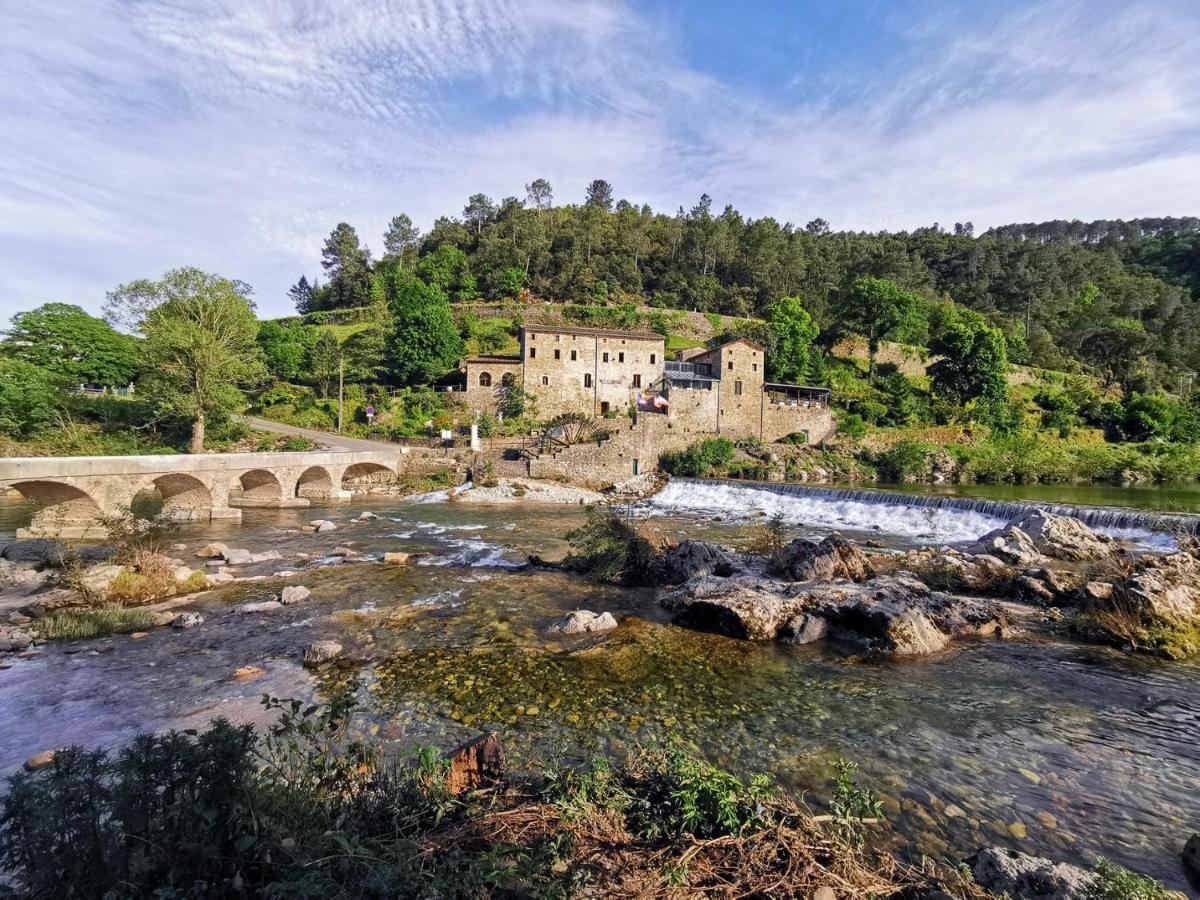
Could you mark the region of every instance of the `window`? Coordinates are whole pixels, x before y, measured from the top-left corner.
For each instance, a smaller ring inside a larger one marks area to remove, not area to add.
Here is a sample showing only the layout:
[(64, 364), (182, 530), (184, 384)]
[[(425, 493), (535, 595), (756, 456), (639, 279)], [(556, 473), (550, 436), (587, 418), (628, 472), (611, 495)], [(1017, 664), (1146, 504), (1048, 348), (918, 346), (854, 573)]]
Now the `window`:
[(577, 360), (577, 351), (575, 350), (571, 350), (570, 354), (570, 358), (573, 362)]
[(655, 365), (656, 361), (656, 354), (652, 353), (651, 355), (650, 353), (650, 363)]
[(602, 415), (606, 416), (610, 413), (611, 407), (609, 401), (602, 401), (600, 405)]
[(561, 355), (561, 351), (559, 349), (555, 349), (554, 352), (554, 359), (560, 359)]
[(729, 371), (732, 371), (734, 367), (734, 364), (732, 360), (730, 360), (727, 366)]
[(588, 388), (592, 387), (592, 375), (589, 373), (584, 375), (584, 387)]
[(605, 364), (609, 362), (609, 355), (606, 351), (602, 356), (602, 360)]
[(641, 374), (634, 374), (632, 377), (632, 386), (635, 388), (642, 388)]
[(619, 352), (618, 355), (618, 362), (620, 363), (624, 363), (625, 359), (625, 355), (623, 352)]
[(743, 392), (743, 384), (741, 380), (737, 380), (734, 384), (734, 394), (740, 396)]
[(543, 386), (549, 385), (549, 381), (548, 376), (542, 376), (541, 382)]
[(529, 350), (529, 358), (531, 359), (536, 357), (536, 348), (532, 347)]
[(752, 370), (753, 372), (757, 372), (757, 363), (753, 363), (752, 366)]
[(492, 383), (492, 379), (489, 372), (481, 372), (479, 376), (479, 387), (490, 387)]

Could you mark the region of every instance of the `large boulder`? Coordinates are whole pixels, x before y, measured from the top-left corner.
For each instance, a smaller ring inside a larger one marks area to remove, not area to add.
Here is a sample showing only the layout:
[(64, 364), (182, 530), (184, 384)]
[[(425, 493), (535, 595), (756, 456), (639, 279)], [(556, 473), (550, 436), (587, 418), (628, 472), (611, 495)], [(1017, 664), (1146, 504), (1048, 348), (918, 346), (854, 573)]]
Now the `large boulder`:
[(598, 614), (587, 610), (577, 610), (571, 612), (554, 623), (547, 629), (548, 633), (569, 635), (607, 631), (616, 628), (618, 623), (614, 616), (608, 612)]
[(253, 555), (248, 549), (240, 548), (227, 548), (222, 551), (221, 556), (225, 562), (230, 565), (248, 565), (253, 563)]
[(1200, 885), (1200, 832), (1191, 836), (1186, 843), (1181, 854), (1181, 859), (1185, 870), (1196, 883)]
[(726, 577), (733, 574), (734, 568), (733, 560), (723, 548), (710, 542), (701, 540), (686, 540), (657, 560), (653, 568), (652, 577), (657, 583), (669, 585), (681, 584), (695, 577), (714, 575)]
[(38, 570), (33, 564), (23, 563), (16, 563), (0, 558), (0, 596), (9, 597), (23, 597), (33, 593), (49, 579), (50, 573)]
[(5, 545), (0, 553), (3, 558), (12, 562), (20, 562), (35, 563), (41, 565), (58, 565), (70, 555), (67, 546), (58, 541), (50, 539), (29, 539), (11, 542)]
[(1190, 554), (1181, 552), (1152, 558), (1118, 584), (1112, 596), (1126, 608), (1142, 617), (1154, 617), (1182, 622), (1200, 620), (1200, 563)]
[(791, 596), (782, 584), (748, 576), (729, 578), (702, 576), (661, 597), (660, 604), (673, 612), (675, 620), (682, 625), (750, 640), (771, 640), (777, 637), (784, 625), (804, 608), (806, 600), (802, 597)]
[(976, 884), (997, 895), (1028, 900), (1089, 900), (1094, 876), (1083, 868), (1001, 848), (984, 848), (967, 861)]
[[(1006, 617), (999, 607), (989, 602), (932, 591), (923, 583), (908, 576), (884, 576), (857, 586), (820, 586), (806, 594), (806, 612), (827, 620), (832, 638), (853, 644), (872, 653), (902, 656), (931, 654), (943, 648), (952, 638), (997, 633), (1007, 625)], [(791, 622), (789, 627), (795, 633), (797, 623)]]
[(285, 606), (295, 604), (301, 602), (309, 597), (311, 593), (309, 589), (300, 585), (291, 585), (283, 588), (280, 597), (280, 602)]
[(1086, 561), (1103, 559), (1113, 554), (1114, 544), (1112, 538), (1094, 532), (1082, 522), (1072, 517), (1053, 514), (1039, 509), (1035, 509), (978, 539), (966, 552), (974, 554), (989, 554), (1016, 565), (1034, 565), (1044, 558), (1072, 561)]
[(842, 579), (859, 582), (873, 577), (874, 571), (869, 558), (856, 545), (839, 535), (831, 533), (819, 543), (801, 538), (796, 539), (781, 549), (775, 560), (775, 570), (783, 577), (793, 581), (826, 580)]
[(123, 566), (112, 564), (98, 564), (87, 569), (79, 579), (79, 586), (88, 596), (103, 597), (113, 583), (125, 570)]

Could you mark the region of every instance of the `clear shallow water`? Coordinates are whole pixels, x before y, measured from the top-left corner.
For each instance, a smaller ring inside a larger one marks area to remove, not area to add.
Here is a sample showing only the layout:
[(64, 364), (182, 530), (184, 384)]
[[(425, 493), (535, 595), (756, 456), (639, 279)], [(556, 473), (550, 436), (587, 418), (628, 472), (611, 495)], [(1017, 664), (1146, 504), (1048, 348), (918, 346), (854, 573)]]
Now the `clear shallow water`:
[[(492, 727), (502, 732), (518, 764), (561, 752), (575, 756), (674, 734), (693, 742), (714, 761), (742, 772), (769, 770), (819, 808), (825, 800), (832, 760), (842, 755), (859, 762), (870, 785), (884, 795), (902, 852), (958, 858), (985, 844), (1001, 844), (1081, 863), (1100, 853), (1184, 887), (1177, 859), (1183, 840), (1200, 827), (1196, 798), (1200, 777), (1200, 666), (1125, 657), (1109, 650), (1046, 641), (969, 643), (932, 659), (892, 664), (862, 664), (824, 648), (762, 646), (671, 627), (648, 592), (592, 586), (553, 572), (515, 572), (495, 565), (535, 551), (551, 558), (566, 551), (565, 533), (584, 519), (582, 509), (422, 504), (380, 499), (327, 510), (247, 511), (243, 527), (185, 528), (179, 537), (192, 548), (213, 537), (256, 550), (278, 548), (288, 563), (300, 552), (317, 557), (340, 544), (368, 553), (429, 550), (428, 565), (327, 567), (297, 577), (314, 592), (309, 602), (250, 617), (233, 611), (234, 603), (265, 596), (284, 582), (229, 587), (202, 605), (207, 623), (186, 633), (159, 629), (140, 641), (123, 636), (51, 647), (0, 672), (0, 770), (9, 771), (35, 751), (68, 743), (119, 743), (141, 730), (202, 725), (216, 715), (256, 721), (261, 693), (315, 698), (352, 685), (367, 713), (363, 727), (400, 744), (421, 741), (447, 745)], [(652, 508), (664, 531), (736, 541), (755, 518)], [(546, 623), (571, 608), (614, 611), (625, 623), (610, 636), (562, 640), (544, 636)], [(298, 664), (301, 647), (324, 637), (343, 641), (349, 661), (315, 678)], [(331, 512), (340, 530), (320, 536), (295, 531), (300, 523)], [(253, 665), (266, 671), (257, 681), (232, 681), (236, 668)], [(362, 525), (347, 521), (366, 507), (385, 517)]]

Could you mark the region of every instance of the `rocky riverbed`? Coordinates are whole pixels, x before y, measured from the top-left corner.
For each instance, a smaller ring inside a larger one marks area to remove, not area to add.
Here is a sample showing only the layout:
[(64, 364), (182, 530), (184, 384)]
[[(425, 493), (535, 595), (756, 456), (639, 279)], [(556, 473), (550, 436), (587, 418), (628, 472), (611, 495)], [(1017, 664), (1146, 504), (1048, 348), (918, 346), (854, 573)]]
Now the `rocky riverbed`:
[[(563, 751), (576, 756), (676, 734), (735, 771), (770, 771), (820, 805), (830, 789), (830, 762), (841, 755), (856, 760), (884, 801), (899, 852), (958, 860), (992, 844), (1082, 866), (1101, 854), (1184, 887), (1179, 851), (1193, 830), (1200, 754), (1188, 736), (1200, 725), (1194, 694), (1198, 666), (1079, 641), (1056, 618), (1073, 619), (1102, 582), (1129, 596), (1187, 574), (1184, 561), (1147, 563), (1139, 551), (1106, 540), (1100, 559), (1060, 558), (1043, 552), (1015, 563), (979, 548), (872, 547), (818, 533), (787, 534), (776, 570), (768, 571), (764, 553), (745, 552), (746, 527), (685, 516), (655, 519), (674, 542), (702, 541), (664, 570), (662, 588), (594, 585), (552, 570), (522, 568), (528, 554), (561, 558), (565, 534), (584, 520), (578, 507), (379, 502), (325, 511), (252, 511), (243, 529), (183, 530), (174, 558), (205, 572), (230, 569), (234, 579), (164, 610), (192, 624), (82, 641), (44, 643), (11, 655), (0, 677), (0, 769), (18, 766), (35, 753), (71, 742), (119, 741), (144, 728), (197, 725), (218, 714), (255, 721), (261, 693), (318, 699), (351, 685), (364, 707), (363, 728), (390, 741), (452, 744), (494, 727), (504, 734), (516, 764)], [(742, 591), (758, 591), (779, 609), (740, 634), (687, 609)], [(281, 558), (238, 564), (195, 557), (209, 542)], [(305, 667), (305, 651), (324, 641), (339, 645), (338, 651)], [(1024, 577), (1046, 587), (1055, 602), (1016, 592)], [(309, 593), (285, 604), (284, 591), (294, 586)]]

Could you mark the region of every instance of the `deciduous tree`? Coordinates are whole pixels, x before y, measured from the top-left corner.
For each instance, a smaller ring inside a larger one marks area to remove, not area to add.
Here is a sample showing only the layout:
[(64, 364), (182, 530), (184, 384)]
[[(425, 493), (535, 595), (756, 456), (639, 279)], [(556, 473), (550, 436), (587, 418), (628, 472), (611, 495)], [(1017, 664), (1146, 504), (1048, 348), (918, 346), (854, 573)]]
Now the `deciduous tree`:
[(15, 315), (0, 347), (0, 354), (24, 360), (54, 373), (70, 383), (110, 386), (123, 386), (135, 380), (140, 372), (142, 364), (139, 342), (132, 336), (118, 332), (104, 320), (91, 316), (78, 307), (60, 303), (52, 303)]
[(437, 285), (429, 284), (405, 271), (391, 273), (386, 287), (393, 323), (388, 350), (388, 363), (400, 382), (408, 384), (426, 383), (444, 374), (456, 365), (462, 352), (462, 341), (445, 294)]

